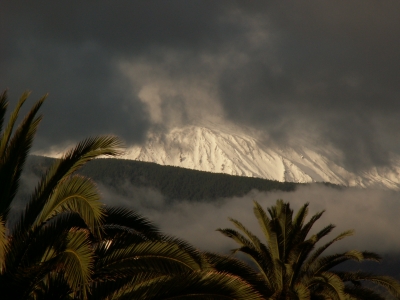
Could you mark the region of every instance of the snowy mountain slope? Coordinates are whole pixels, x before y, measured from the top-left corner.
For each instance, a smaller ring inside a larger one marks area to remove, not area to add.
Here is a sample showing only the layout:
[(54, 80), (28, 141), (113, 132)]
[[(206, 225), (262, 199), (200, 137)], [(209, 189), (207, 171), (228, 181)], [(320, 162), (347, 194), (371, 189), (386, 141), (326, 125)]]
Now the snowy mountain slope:
[(182, 128), (176, 128), (167, 133), (149, 133), (147, 141), (143, 146), (136, 146), (128, 150), (123, 158), (157, 163), (163, 165), (169, 165), (211, 172), (217, 172), (243, 176), (256, 177), (282, 181), (299, 182), (303, 183), (324, 181), (347, 186), (374, 187), (383, 187), (393, 189), (400, 189), (400, 161), (389, 170), (375, 168), (361, 174), (351, 173), (328, 159), (315, 149), (302, 147), (281, 149), (267, 145), (259, 141), (248, 132), (239, 131), (235, 128), (223, 127), (219, 126), (218, 129), (212, 129), (208, 126), (189, 126)]

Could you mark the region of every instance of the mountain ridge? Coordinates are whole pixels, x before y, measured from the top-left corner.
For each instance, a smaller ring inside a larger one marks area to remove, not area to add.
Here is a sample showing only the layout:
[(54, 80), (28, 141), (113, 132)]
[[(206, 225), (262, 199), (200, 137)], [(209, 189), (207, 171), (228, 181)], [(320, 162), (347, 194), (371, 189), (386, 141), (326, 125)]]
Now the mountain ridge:
[(168, 165), (209, 172), (260, 178), (285, 182), (307, 183), (316, 182), (329, 182), (333, 184), (355, 187), (387, 188), (396, 190), (400, 190), (400, 164), (398, 159), (391, 168), (373, 168), (356, 174), (347, 170), (324, 155), (322, 149), (302, 146), (282, 148), (259, 140), (256, 134), (249, 129), (244, 130), (233, 127), (213, 127), (200, 124), (171, 129), (170, 131), (150, 131), (147, 139), (143, 145), (138, 145), (128, 148), (123, 158), (128, 159), (156, 163), (162, 165)]

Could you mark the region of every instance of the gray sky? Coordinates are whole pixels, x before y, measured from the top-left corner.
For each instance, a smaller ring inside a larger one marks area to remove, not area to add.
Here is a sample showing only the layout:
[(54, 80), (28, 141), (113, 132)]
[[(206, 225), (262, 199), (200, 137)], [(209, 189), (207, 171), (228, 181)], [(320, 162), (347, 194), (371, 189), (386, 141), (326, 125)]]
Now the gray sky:
[(20, 1), (3, 0), (0, 5), (0, 90), (7, 88), (13, 103), (26, 88), (33, 91), (31, 102), (48, 92), (50, 96), (42, 111), (45, 117), (39, 132), (35, 147), (39, 149), (56, 145), (62, 146), (91, 135), (110, 133), (120, 135), (130, 144), (140, 143), (150, 127), (166, 128), (190, 123), (199, 118), (215, 118), (262, 129), (264, 139), (283, 144), (318, 142), (336, 147), (341, 154), (335, 159), (348, 168), (358, 170), (375, 165), (388, 165), (392, 153), (400, 154), (400, 2), (396, 0), (310, 1), (118, 1)]

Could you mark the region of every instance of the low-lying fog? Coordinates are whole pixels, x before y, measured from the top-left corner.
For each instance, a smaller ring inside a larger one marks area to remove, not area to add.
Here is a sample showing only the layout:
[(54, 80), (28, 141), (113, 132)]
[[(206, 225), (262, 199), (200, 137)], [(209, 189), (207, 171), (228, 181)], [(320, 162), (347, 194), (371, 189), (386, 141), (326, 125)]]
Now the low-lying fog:
[(127, 183), (121, 185), (118, 193), (112, 191), (104, 186), (100, 185), (104, 200), (108, 204), (124, 206), (134, 209), (160, 227), (163, 232), (177, 236), (186, 240), (203, 250), (225, 252), (235, 247), (235, 243), (215, 230), (221, 228), (233, 227), (227, 217), (231, 217), (238, 220), (254, 233), (260, 236), (261, 232), (253, 212), (253, 200), (259, 202), (265, 209), (275, 203), (278, 198), (290, 202), (292, 207), (295, 211), (305, 203), (309, 202), (309, 216), (322, 210), (326, 211), (319, 221), (314, 224), (314, 232), (331, 223), (338, 227), (328, 236), (329, 240), (341, 232), (350, 229), (355, 229), (355, 235), (336, 243), (332, 250), (337, 251), (353, 249), (375, 251), (381, 253), (391, 253), (400, 251), (400, 239), (399, 235), (400, 225), (400, 193), (386, 190), (336, 189), (323, 186), (314, 186), (302, 187), (294, 192), (263, 192), (253, 191), (242, 197), (236, 197), (216, 200), (212, 202), (204, 202), (182, 201), (169, 203), (158, 191), (134, 187)]
[[(350, 229), (356, 230), (354, 236), (348, 237), (332, 246), (331, 251), (341, 251), (353, 249), (374, 251), (383, 254), (400, 253), (400, 192), (385, 190), (347, 189), (337, 189), (319, 185), (299, 187), (295, 192), (263, 192), (253, 191), (242, 197), (225, 198), (212, 201), (197, 202), (191, 201), (168, 201), (160, 192), (151, 189), (134, 187), (130, 183), (124, 182), (116, 190), (102, 184), (98, 184), (104, 202), (110, 205), (127, 207), (135, 210), (155, 223), (163, 232), (186, 240), (202, 250), (213, 251), (227, 253), (236, 246), (234, 242), (215, 230), (219, 228), (234, 228), (227, 217), (231, 217), (240, 221), (251, 231), (261, 237), (261, 232), (253, 212), (253, 200), (257, 201), (265, 208), (275, 204), (277, 199), (288, 201), (296, 212), (300, 206), (309, 201), (309, 216), (325, 209), (324, 215), (314, 224), (313, 233), (331, 223), (337, 226), (325, 239), (331, 239), (343, 231)], [(27, 196), (34, 190), (39, 178), (30, 174), (25, 173), (22, 177), (19, 200), (14, 203), (14, 211), (23, 208), (23, 202), (27, 201)]]

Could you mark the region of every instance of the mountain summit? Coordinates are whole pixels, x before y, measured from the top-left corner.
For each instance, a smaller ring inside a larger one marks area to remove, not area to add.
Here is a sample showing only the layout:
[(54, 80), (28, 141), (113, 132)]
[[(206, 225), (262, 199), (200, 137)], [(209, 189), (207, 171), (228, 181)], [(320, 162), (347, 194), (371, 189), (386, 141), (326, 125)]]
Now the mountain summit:
[(284, 148), (268, 145), (258, 139), (249, 132), (228, 127), (215, 129), (203, 126), (187, 126), (183, 128), (176, 128), (168, 132), (149, 132), (147, 141), (143, 145), (131, 147), (123, 158), (156, 163), (162, 165), (169, 165), (210, 172), (216, 172), (234, 175), (263, 178), (272, 180), (304, 183), (311, 182), (328, 182), (348, 186), (386, 188), (400, 190), (400, 163), (390, 168), (373, 168), (358, 174), (349, 171), (334, 162), (316, 148), (306, 148), (300, 146), (296, 148)]

